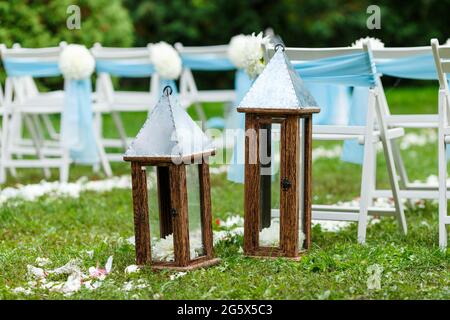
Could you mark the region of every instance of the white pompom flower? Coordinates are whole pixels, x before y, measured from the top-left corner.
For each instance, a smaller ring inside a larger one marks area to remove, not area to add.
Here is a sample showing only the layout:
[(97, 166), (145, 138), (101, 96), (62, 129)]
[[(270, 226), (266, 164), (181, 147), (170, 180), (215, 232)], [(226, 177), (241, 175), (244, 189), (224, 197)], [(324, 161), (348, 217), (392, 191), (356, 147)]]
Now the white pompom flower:
[(173, 80), (177, 79), (180, 75), (182, 70), (182, 62), (180, 57), (178, 53), (172, 46), (167, 43), (162, 41), (158, 43), (150, 45), (150, 59), (153, 64), (158, 75), (167, 80)]
[(84, 45), (70, 44), (65, 47), (60, 55), (59, 60), (59, 69), (66, 79), (75, 80), (79, 80), (86, 79), (90, 77), (94, 71), (95, 67), (95, 61), (88, 49)]
[(245, 35), (241, 34), (233, 37), (229, 43), (228, 56), (232, 63), (239, 69), (244, 69), (251, 78), (256, 78), (262, 71), (265, 65), (263, 60), (264, 52), (263, 46), (269, 43), (269, 37), (263, 37), (262, 31), (256, 36), (254, 32), (250, 35)]
[(365, 38), (361, 38), (356, 41), (352, 44), (352, 47), (361, 48), (363, 47), (363, 43), (368, 41), (369, 42), (372, 49), (380, 49), (385, 47), (384, 43), (379, 39), (378, 38), (366, 37)]
[(228, 56), (231, 61), (236, 67), (240, 69), (244, 69), (246, 66), (246, 44), (248, 36), (243, 34), (240, 34), (233, 37), (232, 38), (229, 44), (228, 51)]

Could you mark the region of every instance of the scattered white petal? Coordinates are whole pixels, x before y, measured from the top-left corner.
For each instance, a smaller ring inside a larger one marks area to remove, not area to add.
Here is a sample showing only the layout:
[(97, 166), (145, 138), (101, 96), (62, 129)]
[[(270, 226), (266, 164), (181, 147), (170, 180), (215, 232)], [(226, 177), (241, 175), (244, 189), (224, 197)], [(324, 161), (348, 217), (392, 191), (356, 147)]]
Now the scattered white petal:
[(82, 281), (80, 274), (76, 273), (70, 274), (67, 280), (64, 284), (61, 289), (61, 292), (65, 294), (68, 294), (79, 291), (81, 289)]
[(124, 272), (128, 274), (134, 273), (139, 271), (139, 266), (135, 265), (130, 265), (125, 268)]
[(45, 278), (47, 274), (46, 273), (42, 268), (35, 267), (31, 265), (27, 265), (27, 272), (28, 276), (30, 276), (36, 279), (38, 279)]
[(323, 294), (318, 295), (318, 299), (321, 300), (327, 300), (329, 297), (331, 293), (331, 291), (329, 290), (327, 290), (322, 293)]
[(21, 294), (28, 295), (32, 294), (32, 293), (31, 289), (26, 289), (22, 287), (17, 287), (13, 289), (12, 288), (12, 292), (16, 294)]
[(128, 281), (130, 282), (125, 282), (122, 289), (125, 291), (130, 291), (134, 289), (133, 281)]
[(170, 280), (172, 281), (179, 278), (183, 277), (188, 273), (186, 272), (178, 272), (178, 273), (170, 275)]
[(89, 290), (94, 290), (100, 287), (102, 283), (103, 282), (97, 281), (87, 280), (89, 281), (83, 282), (84, 287)]
[(133, 236), (126, 239), (126, 241), (127, 243), (134, 246), (135, 244), (135, 237)]
[(70, 274), (77, 273), (81, 274), (80, 266), (80, 260), (76, 259), (73, 259), (71, 260), (63, 266), (52, 270), (49, 270), (48, 273), (57, 274)]
[[(49, 182), (45, 181), (36, 184), (18, 185), (15, 187), (8, 187), (0, 190), (0, 204), (1, 204), (11, 199), (20, 199), (30, 201), (34, 201), (45, 195), (46, 195), (52, 198), (65, 197), (78, 198), (83, 191), (106, 192), (115, 189), (131, 189), (131, 178), (128, 176), (122, 176), (120, 177), (113, 177), (108, 179), (93, 181), (87, 181), (87, 178), (83, 177), (74, 182), (62, 183), (58, 181)], [(151, 180), (147, 180), (150, 185), (155, 182)]]
[(94, 255), (94, 250), (86, 250), (85, 252), (88, 257), (92, 259)]
[(43, 267), (51, 263), (51, 261), (47, 258), (38, 257), (35, 262), (39, 267)]
[(113, 256), (109, 256), (111, 257), (108, 257), (105, 267), (106, 273), (110, 273), (112, 269)]
[(244, 218), (238, 215), (234, 215), (234, 216), (229, 217), (225, 220), (227, 221), (219, 221), (219, 225), (222, 227), (227, 228), (235, 227), (233, 226), (242, 227), (244, 224)]

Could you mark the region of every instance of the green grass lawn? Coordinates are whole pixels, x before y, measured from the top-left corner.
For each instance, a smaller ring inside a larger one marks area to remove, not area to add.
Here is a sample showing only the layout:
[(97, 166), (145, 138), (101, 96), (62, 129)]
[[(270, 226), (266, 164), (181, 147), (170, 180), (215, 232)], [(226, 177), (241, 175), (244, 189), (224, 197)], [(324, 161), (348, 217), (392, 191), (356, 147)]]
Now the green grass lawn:
[[(267, 260), (244, 258), (241, 252), (242, 237), (238, 236), (217, 245), (214, 250), (222, 260), (220, 265), (203, 270), (194, 271), (176, 279), (171, 279), (174, 273), (164, 271), (156, 273), (144, 268), (137, 273), (127, 274), (123, 270), (134, 262), (134, 247), (124, 240), (133, 235), (131, 191), (119, 189), (103, 193), (83, 192), (80, 198), (57, 198), (45, 196), (36, 201), (10, 200), (3, 204), (0, 210), (0, 299), (450, 299), (450, 258), (448, 250), (444, 252), (438, 249), (437, 216), (437, 205), (430, 201), (407, 211), (409, 233), (406, 237), (401, 235), (393, 218), (375, 219), (368, 229), (367, 245), (359, 245), (356, 240), (357, 226), (353, 224), (338, 232), (326, 232), (317, 225), (313, 228), (313, 247), (298, 263), (281, 259)], [(36, 258), (45, 257), (51, 260), (50, 268), (62, 266), (70, 260), (78, 258), (84, 271), (98, 263), (103, 265), (111, 254), (114, 258), (112, 273), (107, 276), (100, 288), (92, 291), (84, 288), (69, 297), (42, 289), (33, 290), (30, 295), (16, 294), (11, 289), (18, 287), (28, 287), (27, 264), (35, 265)], [(360, 167), (334, 159), (315, 160), (313, 168), (314, 203), (332, 203), (351, 200), (359, 195)], [(243, 215), (243, 186), (227, 181), (225, 173), (211, 176), (213, 221), (235, 215)], [(434, 113), (437, 105), (437, 89), (433, 87), (420, 88), (397, 88), (386, 91), (393, 113)], [(428, 144), (424, 146), (414, 146), (403, 152), (411, 178), (423, 180), (430, 175), (437, 174), (436, 145)], [(7, 185), (39, 182), (43, 177), (39, 170), (20, 170), (17, 178), (9, 178)], [(367, 284), (368, 276), (367, 267), (377, 264), (383, 268), (380, 290), (369, 290)], [(128, 114), (123, 117), (130, 135), (137, 133), (145, 118), (144, 114)], [(102, 174), (94, 174), (88, 167), (74, 167), (71, 171), (72, 182), (84, 175), (94, 180), (102, 178)], [(382, 156), (378, 156), (378, 186), (387, 187), (387, 177)], [(117, 175), (129, 174), (129, 165), (117, 162), (112, 168)], [(126, 291), (123, 287), (129, 281), (147, 284), (144, 288)], [(208, 116), (221, 114), (221, 105), (207, 105)], [(111, 119), (105, 118), (107, 134), (114, 136)], [(315, 143), (314, 146), (332, 148), (336, 143)], [(91, 258), (86, 252), (91, 250), (95, 251)], [(57, 171), (52, 178), (57, 179)]]

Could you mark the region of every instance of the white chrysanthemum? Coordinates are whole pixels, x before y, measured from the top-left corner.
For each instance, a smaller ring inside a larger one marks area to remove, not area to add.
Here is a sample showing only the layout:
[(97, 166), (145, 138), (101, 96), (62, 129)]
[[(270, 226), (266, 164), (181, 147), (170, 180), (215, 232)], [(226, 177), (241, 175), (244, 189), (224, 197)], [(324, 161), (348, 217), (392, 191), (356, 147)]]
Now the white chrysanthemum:
[(65, 47), (62, 52), (59, 58), (59, 68), (66, 79), (77, 80), (85, 79), (90, 77), (94, 71), (95, 67), (95, 61), (88, 49), (82, 45), (71, 44)]
[(233, 37), (232, 38), (229, 44), (228, 51), (227, 53), (229, 58), (231, 61), (237, 68), (242, 69), (246, 67), (246, 44), (248, 36), (246, 35), (241, 34)]
[(233, 37), (229, 43), (228, 56), (234, 65), (239, 69), (244, 69), (250, 77), (254, 78), (260, 74), (264, 68), (263, 57), (264, 54), (263, 49), (263, 44), (268, 44), (269, 38), (263, 36), (262, 32), (257, 35), (254, 33), (250, 35), (245, 35), (241, 34)]
[(368, 37), (364, 37), (366, 38), (361, 38), (353, 43), (352, 46), (352, 47), (361, 48), (363, 47), (363, 43), (367, 41), (369, 41), (370, 44), (372, 49), (377, 49), (384, 48), (385, 45), (384, 44), (380, 39), (376, 38)]
[(165, 42), (159, 42), (150, 46), (150, 59), (154, 65), (158, 75), (165, 79), (169, 80), (173, 80), (177, 79), (180, 75), (182, 70), (182, 62), (180, 57), (178, 53), (172, 46)]

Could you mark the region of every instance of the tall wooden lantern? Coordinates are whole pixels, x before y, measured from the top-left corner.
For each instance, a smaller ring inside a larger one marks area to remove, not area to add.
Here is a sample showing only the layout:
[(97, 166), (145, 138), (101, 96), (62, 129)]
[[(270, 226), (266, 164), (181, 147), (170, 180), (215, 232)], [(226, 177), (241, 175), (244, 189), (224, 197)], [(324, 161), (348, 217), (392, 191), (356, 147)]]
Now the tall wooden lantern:
[(284, 47), (278, 45), (273, 56), (239, 105), (238, 111), (245, 113), (246, 142), (245, 147), (245, 198), (244, 253), (249, 256), (261, 256), (298, 258), (302, 252), (310, 247), (311, 237), (311, 161), (312, 115), (320, 111), (316, 103), (293, 68), (284, 51)]
[(171, 95), (172, 91), (171, 87), (165, 87), (164, 93), (124, 156), (124, 160), (131, 162), (132, 187), (134, 214), (136, 259), (138, 265), (150, 265), (155, 269), (189, 270), (212, 265), (220, 261), (213, 256), (213, 242), (209, 168), (207, 159), (216, 152), (207, 137), (180, 106), (177, 99)]

